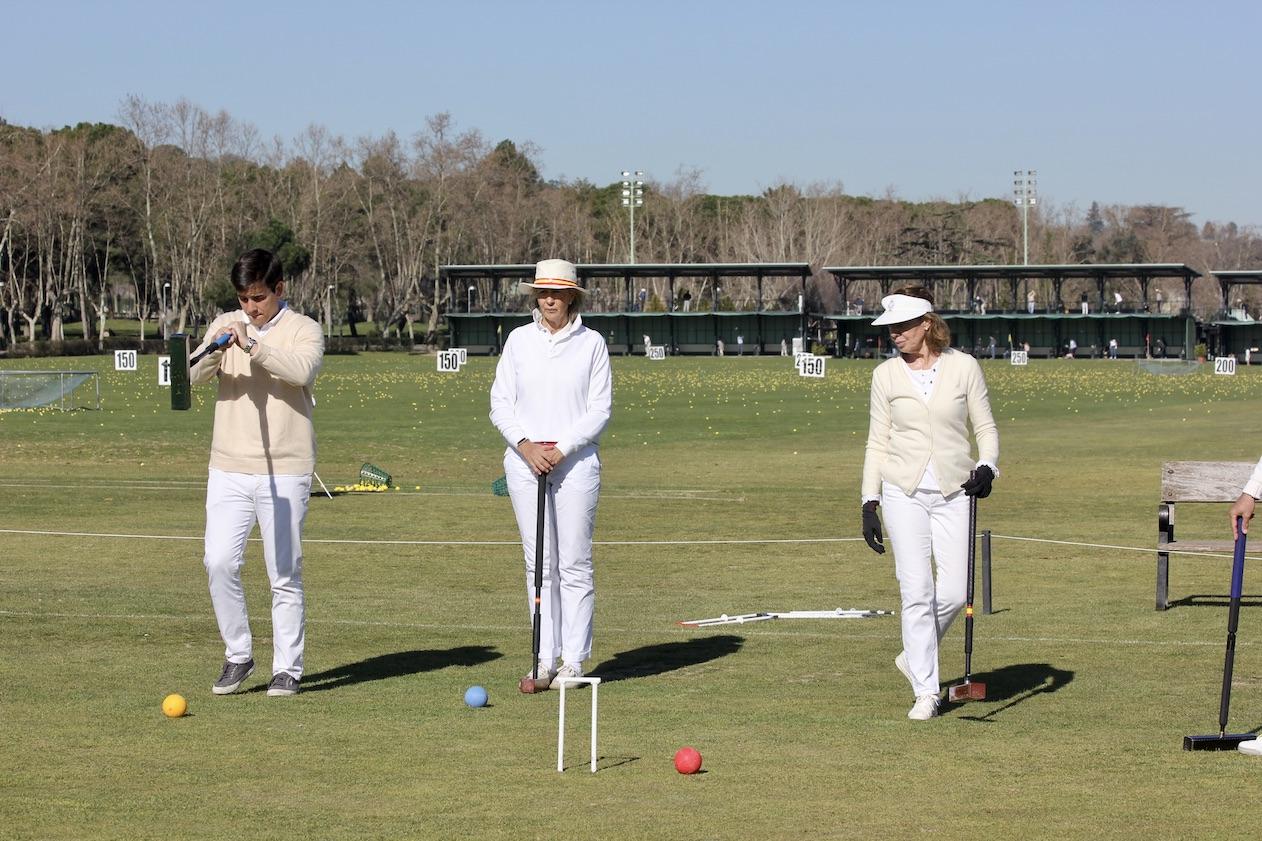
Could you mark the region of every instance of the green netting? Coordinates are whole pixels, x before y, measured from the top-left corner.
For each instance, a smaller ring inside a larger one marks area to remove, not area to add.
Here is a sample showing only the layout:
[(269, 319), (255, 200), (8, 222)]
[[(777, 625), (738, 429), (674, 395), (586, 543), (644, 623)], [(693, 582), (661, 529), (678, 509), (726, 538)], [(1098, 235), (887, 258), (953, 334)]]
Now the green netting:
[(492, 493), (497, 496), (509, 496), (508, 491), (506, 477), (502, 476), (492, 482), (491, 485)]
[(0, 409), (22, 409), (56, 405), (62, 408), (99, 408), (98, 398), (95, 393), (89, 394), (86, 389), (82, 395), (74, 394), (78, 389), (97, 375), (93, 372), (39, 371), (0, 371)]

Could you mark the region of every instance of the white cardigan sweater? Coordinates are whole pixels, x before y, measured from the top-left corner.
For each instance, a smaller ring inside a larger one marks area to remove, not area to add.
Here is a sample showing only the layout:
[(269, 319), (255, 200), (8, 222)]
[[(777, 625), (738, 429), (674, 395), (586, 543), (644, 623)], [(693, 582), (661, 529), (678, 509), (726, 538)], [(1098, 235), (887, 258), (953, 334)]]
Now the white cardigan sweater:
[[(942, 492), (948, 495), (968, 479), (971, 469), (983, 463), (997, 470), (999, 450), (998, 435), (980, 366), (972, 356), (948, 348), (940, 355), (938, 380), (928, 401), (918, 392), (901, 358), (896, 356), (877, 367), (872, 376), (869, 431), (866, 448), (861, 491), (864, 499), (880, 498), (882, 481), (887, 481), (909, 494), (917, 488), (930, 461)], [(971, 421), (979, 456), (974, 460), (967, 427)]]

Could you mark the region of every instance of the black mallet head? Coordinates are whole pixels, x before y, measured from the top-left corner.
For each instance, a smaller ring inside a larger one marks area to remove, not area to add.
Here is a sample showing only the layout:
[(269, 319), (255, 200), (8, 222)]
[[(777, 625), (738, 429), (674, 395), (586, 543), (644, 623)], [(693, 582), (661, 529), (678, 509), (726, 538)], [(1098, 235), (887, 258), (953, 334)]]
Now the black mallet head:
[(1256, 734), (1249, 733), (1243, 734), (1231, 734), (1222, 733), (1215, 735), (1193, 735), (1185, 736), (1183, 740), (1183, 749), (1187, 751), (1227, 751), (1236, 750), (1240, 743), (1258, 738)]

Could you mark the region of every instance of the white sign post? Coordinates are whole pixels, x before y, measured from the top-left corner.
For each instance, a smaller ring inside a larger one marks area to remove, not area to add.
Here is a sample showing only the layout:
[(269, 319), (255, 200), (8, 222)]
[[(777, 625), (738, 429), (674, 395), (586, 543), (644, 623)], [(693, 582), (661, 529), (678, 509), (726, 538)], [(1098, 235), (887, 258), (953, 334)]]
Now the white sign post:
[(665, 346), (661, 345), (650, 345), (648, 349), (648, 358), (651, 360), (664, 360), (666, 357)]
[(1234, 356), (1226, 356), (1224, 357), (1216, 357), (1214, 360), (1214, 373), (1217, 375), (1236, 375), (1236, 360)]
[(137, 371), (137, 351), (133, 350), (115, 350), (114, 355), (115, 371)]
[(171, 358), (169, 355), (157, 356), (158, 365), (157, 370), (158, 377), (157, 381), (159, 386), (164, 386), (169, 387), (171, 384)]
[(1028, 352), (1024, 350), (1013, 350), (1011, 353), (1011, 365), (1018, 366), (1024, 366), (1028, 365)]

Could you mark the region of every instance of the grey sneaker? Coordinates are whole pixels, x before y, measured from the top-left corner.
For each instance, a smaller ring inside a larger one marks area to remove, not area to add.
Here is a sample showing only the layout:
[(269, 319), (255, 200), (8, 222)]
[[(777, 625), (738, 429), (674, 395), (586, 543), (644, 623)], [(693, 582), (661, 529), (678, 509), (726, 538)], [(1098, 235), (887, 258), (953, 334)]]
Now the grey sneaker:
[(236, 663), (225, 661), (221, 675), (212, 685), (212, 692), (217, 695), (224, 695), (236, 692), (242, 684), (254, 671), (254, 661), (250, 659), (244, 663)]
[(267, 693), (268, 696), (289, 696), (296, 695), (299, 690), (299, 680), (286, 672), (281, 672), (274, 675), (268, 686)]

